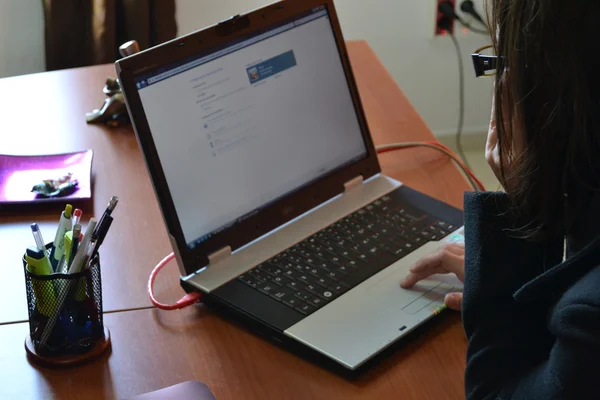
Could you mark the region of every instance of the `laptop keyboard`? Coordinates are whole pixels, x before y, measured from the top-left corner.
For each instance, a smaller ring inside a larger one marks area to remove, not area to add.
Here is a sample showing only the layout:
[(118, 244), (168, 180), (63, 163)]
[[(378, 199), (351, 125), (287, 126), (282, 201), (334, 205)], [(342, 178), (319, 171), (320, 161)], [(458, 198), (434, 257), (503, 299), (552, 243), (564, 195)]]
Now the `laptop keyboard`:
[(389, 196), (385, 196), (355, 212), (243, 274), (237, 279), (246, 284), (305, 315), (309, 315), (398, 260), (409, 254), (429, 241), (439, 240), (458, 228), (416, 209), (398, 203)]

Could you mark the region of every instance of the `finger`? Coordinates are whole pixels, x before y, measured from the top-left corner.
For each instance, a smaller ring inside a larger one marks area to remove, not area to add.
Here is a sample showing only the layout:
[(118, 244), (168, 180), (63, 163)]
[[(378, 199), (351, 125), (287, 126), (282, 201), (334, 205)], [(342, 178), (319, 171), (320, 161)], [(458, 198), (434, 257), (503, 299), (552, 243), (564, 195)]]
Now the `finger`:
[(461, 256), (457, 256), (449, 253), (443, 257), (440, 263), (434, 264), (430, 264), (426, 267), (410, 273), (401, 281), (401, 287), (407, 289), (412, 288), (416, 283), (433, 275), (438, 274), (454, 273), (460, 281), (464, 281), (464, 258)]
[(441, 265), (446, 273), (453, 273), (459, 277), (462, 281), (464, 277), (464, 252), (459, 252), (455, 253), (447, 247), (442, 250), (442, 260)]
[(465, 250), (464, 243), (451, 243), (444, 246), (444, 249), (458, 256), (464, 256)]
[(425, 257), (414, 265), (409, 271), (413, 273), (419, 274), (442, 267), (443, 267), (443, 273), (454, 273), (460, 276), (464, 275), (464, 251), (460, 251), (459, 248), (450, 246), (445, 246), (441, 249), (430, 256)]
[(440, 250), (425, 256), (415, 263), (409, 270), (410, 272), (417, 273), (421, 272), (428, 269), (435, 268), (441, 264), (443, 259), (443, 252), (441, 248)]
[(410, 273), (400, 284), (402, 288), (411, 288), (419, 281), (435, 274), (444, 273), (455, 273), (462, 281), (464, 274), (464, 244), (460, 243), (454, 243), (446, 245), (437, 251), (424, 257), (409, 269)]
[(458, 292), (456, 293), (450, 293), (445, 296), (444, 302), (446, 306), (450, 309), (460, 312), (462, 307), (463, 294)]
[(401, 287), (407, 289), (411, 288), (418, 282), (429, 277), (429, 276), (437, 274), (444, 274), (449, 272), (441, 265), (420, 271), (416, 272), (412, 272), (404, 278), (401, 282)]
[[(410, 272), (417, 272), (431, 268), (434, 268), (446, 261), (450, 258), (455, 259), (451, 256), (464, 257), (465, 248), (464, 247), (464, 243), (451, 243), (443, 246), (442, 248), (435, 252), (422, 258), (410, 268)], [(445, 253), (451, 253), (449, 255)]]

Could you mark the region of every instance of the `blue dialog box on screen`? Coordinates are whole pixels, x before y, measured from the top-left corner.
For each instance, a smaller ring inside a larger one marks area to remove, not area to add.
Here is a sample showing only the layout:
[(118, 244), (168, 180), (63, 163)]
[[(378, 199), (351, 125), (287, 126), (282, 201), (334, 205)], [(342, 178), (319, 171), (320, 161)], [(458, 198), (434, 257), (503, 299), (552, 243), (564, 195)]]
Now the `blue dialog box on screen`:
[(296, 59), (293, 51), (291, 50), (286, 52), (248, 68), (247, 69), (248, 76), (251, 84), (254, 84), (293, 67), (297, 65)]

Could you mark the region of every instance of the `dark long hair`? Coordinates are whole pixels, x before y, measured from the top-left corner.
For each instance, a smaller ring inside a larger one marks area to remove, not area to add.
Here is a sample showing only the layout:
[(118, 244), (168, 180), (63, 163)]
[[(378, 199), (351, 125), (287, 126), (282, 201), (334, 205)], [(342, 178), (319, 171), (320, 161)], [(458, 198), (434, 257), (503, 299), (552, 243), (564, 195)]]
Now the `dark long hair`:
[[(574, 221), (582, 218), (592, 193), (600, 189), (600, 62), (598, 32), (598, 22), (600, 18), (600, 1), (586, 0), (490, 0), (491, 4), (490, 24), (495, 52), (505, 60), (498, 64), (495, 91), (496, 126), (500, 151), (501, 165), (509, 165), (501, 172), (514, 210), (523, 222), (518, 232), (527, 238), (540, 238), (568, 233)], [(516, 128), (522, 136), (522, 143), (516, 143)]]

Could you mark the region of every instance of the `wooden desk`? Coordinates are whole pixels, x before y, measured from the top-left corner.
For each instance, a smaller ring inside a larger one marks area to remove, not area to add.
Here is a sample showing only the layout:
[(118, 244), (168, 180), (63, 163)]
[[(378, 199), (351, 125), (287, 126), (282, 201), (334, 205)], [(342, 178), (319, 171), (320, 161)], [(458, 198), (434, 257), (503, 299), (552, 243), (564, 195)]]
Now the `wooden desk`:
[[(219, 398), (370, 398), (445, 399), (464, 398), (463, 377), (466, 342), (458, 314), (452, 316), (387, 359), (356, 382), (349, 382), (271, 345), (200, 307), (176, 312), (162, 312), (151, 309), (106, 314), (105, 320), (113, 335), (113, 351), (95, 363), (73, 370), (49, 370), (28, 364), (22, 344), (27, 331), (27, 323), (0, 326), (0, 398), (56, 396), (74, 398), (122, 397), (152, 390), (190, 379), (205, 381)], [(146, 280), (155, 263), (171, 251), (156, 201), (133, 134), (129, 128), (111, 129), (85, 124), (84, 113), (101, 105), (104, 97), (101, 91), (105, 77), (115, 74), (109, 65), (0, 80), (0, 91), (12, 95), (0, 97), (0, 111), (4, 124), (0, 140), (0, 152), (14, 154), (65, 152), (91, 148), (95, 151), (93, 201), (85, 206), (84, 220), (103, 211), (110, 196), (118, 195), (121, 200), (112, 229), (102, 248), (104, 305), (107, 312), (150, 307), (146, 292)], [(432, 140), (433, 136), (366, 42), (351, 42), (348, 48), (373, 137), (377, 144), (411, 140)], [(33, 244), (28, 226), (33, 221), (39, 222), (47, 241), (51, 239), (60, 208), (11, 208), (0, 209), (0, 240), (3, 276), (0, 282), (0, 324), (28, 319), (20, 260), (24, 247)], [(383, 155), (381, 161), (385, 173), (421, 191), (458, 207), (462, 206), (463, 191), (468, 189), (466, 182), (447, 158), (433, 151), (416, 149)], [(156, 286), (156, 294), (165, 301), (179, 299), (178, 269), (173, 266), (162, 273)]]
[(54, 370), (29, 364), (22, 344), (29, 327), (26, 323), (0, 326), (0, 399), (24, 398), (106, 399), (121, 398), (158, 389), (189, 380), (198, 380), (207, 384), (218, 399), (390, 399), (441, 400), (464, 399), (463, 378), (466, 340), (457, 315), (451, 316), (418, 338), (411, 341), (356, 380), (350, 381), (291, 354), (231, 323), (201, 306), (175, 312), (166, 312), (154, 309), (113, 313), (105, 315), (105, 322), (112, 333), (112, 350), (93, 363), (72, 369)]

